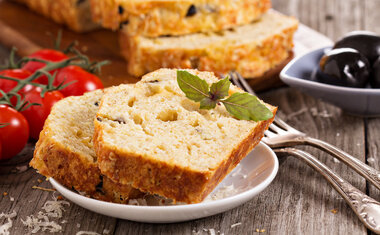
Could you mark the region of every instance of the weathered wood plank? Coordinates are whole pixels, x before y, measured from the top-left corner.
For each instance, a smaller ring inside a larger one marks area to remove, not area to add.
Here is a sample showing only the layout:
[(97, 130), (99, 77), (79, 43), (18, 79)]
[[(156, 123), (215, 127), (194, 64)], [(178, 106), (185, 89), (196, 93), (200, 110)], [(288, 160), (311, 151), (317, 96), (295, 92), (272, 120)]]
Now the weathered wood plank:
[[(66, 220), (68, 224), (63, 224), (65, 234), (73, 234), (80, 230), (95, 231), (101, 234), (105, 229), (116, 234), (191, 234), (193, 230), (202, 234), (207, 234), (202, 230), (211, 228), (226, 234), (255, 234), (256, 229), (262, 229), (271, 234), (311, 234), (315, 233), (334, 234), (367, 234), (366, 229), (355, 216), (351, 210), (339, 196), (319, 175), (306, 165), (292, 158), (282, 161), (279, 173), (273, 183), (260, 195), (244, 205), (222, 214), (203, 219), (183, 223), (169, 224), (146, 224), (114, 219), (96, 214), (72, 204), (67, 208), (61, 221)], [(320, 138), (338, 146), (363, 161), (365, 160), (365, 127), (363, 119), (342, 113), (339, 109), (289, 88), (284, 88), (261, 94), (265, 100), (280, 107), (280, 115), (288, 119), (290, 124), (314, 137)], [(351, 0), (347, 1), (341, 0), (273, 0), (273, 6), (277, 9), (288, 14), (295, 15), (304, 23), (334, 39), (351, 30), (362, 28), (375, 31), (380, 33), (380, 27), (377, 23), (379, 18), (379, 0)], [(47, 200), (51, 200), (51, 193), (30, 189), (34, 185), (39, 185), (43, 187), (51, 187), (48, 182), (38, 183), (37, 179), (43, 179), (32, 170), (23, 173), (0, 176), (0, 212), (10, 212), (14, 209), (20, 212), (15, 221), (10, 234), (22, 234), (26, 231), (20, 220), (31, 214), (36, 214)], [(302, 148), (309, 151), (324, 162), (335, 171), (361, 190), (366, 191), (365, 181), (353, 171), (320, 151), (310, 148)], [(379, 119), (370, 119), (367, 126), (368, 134), (367, 144), (369, 164), (379, 169), (380, 160), (378, 156), (380, 145), (379, 137), (380, 123)], [(0, 46), (0, 62), (9, 52)], [(371, 188), (370, 193), (375, 199), (380, 199), (379, 194)], [(333, 117), (323, 117), (318, 114), (325, 111)], [(231, 225), (239, 222), (243, 224), (231, 229)], [(1, 196), (4, 191), (9, 192), (8, 196)], [(337, 209), (337, 214), (332, 213), (331, 209)], [(15, 198), (14, 202), (9, 201), (10, 196)], [(291, 116), (301, 110), (305, 111)], [(5, 220), (0, 220), (1, 225)], [(78, 229), (77, 224), (82, 225)]]

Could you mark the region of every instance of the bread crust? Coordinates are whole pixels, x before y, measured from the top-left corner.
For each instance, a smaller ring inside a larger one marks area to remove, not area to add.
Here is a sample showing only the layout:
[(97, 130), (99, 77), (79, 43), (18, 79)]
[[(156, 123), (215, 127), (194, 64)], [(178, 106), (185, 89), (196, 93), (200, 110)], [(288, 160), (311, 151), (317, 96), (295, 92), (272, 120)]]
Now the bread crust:
[[(101, 181), (99, 168), (95, 162), (90, 163), (86, 161), (84, 156), (74, 152), (53, 139), (51, 131), (45, 128), (41, 133), (34, 152), (34, 156), (29, 165), (36, 169), (40, 172), (39, 173), (47, 177), (52, 177), (67, 187), (72, 188), (73, 186), (76, 190), (85, 192), (91, 194), (96, 191), (96, 187)], [(44, 126), (48, 128), (50, 120), (48, 119)]]
[[(88, 196), (106, 201), (121, 203), (127, 203), (129, 198), (135, 198), (143, 194), (138, 190), (133, 188), (127, 184), (123, 185), (116, 183), (101, 175), (96, 158), (90, 160), (88, 155), (75, 151), (56, 139), (53, 127), (57, 123), (54, 123), (54, 116), (49, 116), (46, 121), (43, 129), (41, 133), (35, 149), (33, 158), (30, 163), (30, 166), (38, 170), (39, 173), (47, 177), (51, 177), (70, 189), (74, 189)], [(59, 104), (65, 100), (62, 100), (53, 107), (52, 114), (57, 109), (62, 108)], [(69, 97), (68, 100), (74, 97)]]
[[(127, 31), (129, 35), (141, 35), (149, 37), (155, 37), (163, 35), (182, 35), (199, 32), (218, 31), (251, 22), (257, 19), (271, 7), (271, 0), (243, 0), (239, 1), (227, 0), (212, 0), (207, 2), (200, 0), (176, 1), (177, 0), (157, 1), (129, 1), (107, 0), (102, 1), (96, 0), (91, 0), (91, 6), (94, 21), (102, 24), (103, 27), (115, 30), (122, 28)], [(188, 15), (189, 10), (192, 6), (194, 10), (191, 15)]]
[(65, 25), (72, 30), (78, 32), (87, 32), (92, 30), (98, 27), (98, 25), (92, 21), (92, 18), (89, 0), (82, 1), (74, 0), (13, 0), (24, 4), (34, 11), (47, 17), (54, 20), (56, 23)]
[(130, 36), (123, 30), (119, 32), (119, 41), (122, 55), (127, 60), (128, 64), (127, 68), (128, 73), (137, 77), (160, 68), (180, 68), (197, 69), (201, 71), (211, 71), (220, 76), (234, 70), (240, 73), (243, 77), (252, 79), (260, 77), (283, 62), (291, 55), (293, 46), (293, 36), (298, 27), (298, 23), (294, 19), (294, 23), (280, 32), (272, 35), (259, 43), (245, 42), (247, 43), (237, 44), (232, 42), (226, 44), (224, 40), (209, 47), (190, 48), (175, 48), (163, 49), (150, 46), (145, 47), (141, 45), (141, 36)]
[[(154, 193), (179, 201), (189, 203), (200, 203), (248, 153), (257, 145), (272, 122), (274, 118), (272, 119), (260, 122), (240, 144), (233, 149), (229, 156), (222, 161), (216, 169), (204, 172), (197, 172), (190, 169), (168, 164), (164, 162), (155, 161), (137, 154), (133, 154), (121, 151), (105, 144), (103, 140), (100, 121), (95, 120), (94, 146), (98, 157), (98, 163), (102, 173), (114, 181), (123, 184), (130, 184), (135, 188), (137, 188), (144, 192)], [(272, 106), (272, 111), (275, 116), (277, 108)]]

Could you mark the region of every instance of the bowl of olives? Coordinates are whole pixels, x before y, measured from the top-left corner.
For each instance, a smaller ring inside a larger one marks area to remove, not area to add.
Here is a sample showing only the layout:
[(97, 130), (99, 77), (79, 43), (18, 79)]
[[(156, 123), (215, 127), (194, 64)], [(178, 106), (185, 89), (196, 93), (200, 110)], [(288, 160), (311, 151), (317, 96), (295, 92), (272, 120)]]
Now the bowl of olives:
[(349, 113), (362, 116), (380, 116), (380, 36), (370, 32), (362, 31), (355, 31), (347, 35), (335, 43), (334, 47), (326, 47), (315, 50), (292, 60), (281, 72), (280, 76), (283, 82), (291, 86), (298, 88), (306, 93), (334, 104)]

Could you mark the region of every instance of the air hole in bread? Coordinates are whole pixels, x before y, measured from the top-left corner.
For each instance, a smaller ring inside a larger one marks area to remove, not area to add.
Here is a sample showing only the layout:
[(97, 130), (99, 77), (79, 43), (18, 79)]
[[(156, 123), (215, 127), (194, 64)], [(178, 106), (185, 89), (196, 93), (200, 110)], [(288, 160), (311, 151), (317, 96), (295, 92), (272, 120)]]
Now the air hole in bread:
[(163, 151), (167, 151), (166, 150), (165, 146), (161, 145), (158, 145), (157, 148)]
[(195, 121), (191, 123), (191, 126), (196, 127), (198, 127), (200, 125), (198, 120), (195, 120)]
[(161, 111), (157, 116), (157, 119), (161, 119), (160, 120), (165, 122), (172, 121), (177, 121), (178, 119), (178, 115), (177, 111), (173, 110), (163, 110), (165, 111)]
[(136, 125), (141, 125), (143, 121), (142, 117), (139, 115), (135, 114), (134, 116), (133, 114), (133, 120)]
[(77, 130), (76, 133), (75, 133), (78, 138), (80, 138), (84, 135), (83, 134), (82, 130)]
[(185, 99), (181, 101), (181, 105), (185, 110), (190, 111), (197, 111), (199, 108), (199, 104), (196, 103), (188, 99)]
[(164, 86), (165, 90), (171, 93), (176, 94), (176, 93), (173, 89), (173, 88), (169, 86), (165, 86), (165, 88)]
[(147, 97), (153, 96), (157, 94), (161, 93), (161, 87), (159, 86), (155, 86), (153, 85), (149, 87), (148, 90), (145, 95)]
[(120, 124), (126, 124), (126, 122), (122, 117), (118, 117), (118, 118), (113, 121), (115, 121), (119, 123)]
[(134, 107), (133, 106), (136, 100), (136, 97), (131, 98), (128, 102), (128, 106), (130, 107)]

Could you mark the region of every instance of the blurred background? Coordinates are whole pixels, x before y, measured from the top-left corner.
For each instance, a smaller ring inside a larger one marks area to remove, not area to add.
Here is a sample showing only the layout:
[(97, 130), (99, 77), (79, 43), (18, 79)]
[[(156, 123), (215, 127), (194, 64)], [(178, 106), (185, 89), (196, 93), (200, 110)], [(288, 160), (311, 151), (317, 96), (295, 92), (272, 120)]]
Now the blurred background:
[(273, 8), (289, 15), (292, 15), (298, 18), (300, 22), (324, 34), (329, 37), (334, 41), (344, 34), (353, 30), (369, 30), (380, 34), (380, 13), (380, 0), (272, 0)]

